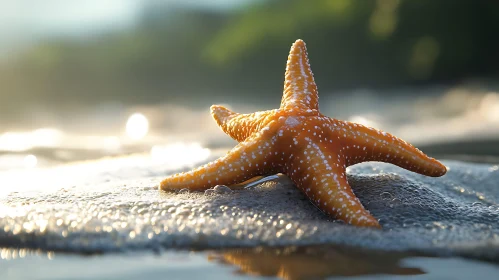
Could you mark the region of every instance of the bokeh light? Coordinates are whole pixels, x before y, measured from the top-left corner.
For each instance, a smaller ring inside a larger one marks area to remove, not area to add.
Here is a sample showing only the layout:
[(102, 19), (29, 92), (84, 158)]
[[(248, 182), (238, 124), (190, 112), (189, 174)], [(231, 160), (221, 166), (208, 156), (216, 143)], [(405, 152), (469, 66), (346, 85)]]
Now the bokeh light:
[(38, 160), (36, 156), (31, 154), (24, 157), (23, 163), (26, 168), (33, 168), (37, 166), (38, 162)]
[[(0, 85), (0, 170), (12, 169), (35, 173), (61, 164), (140, 154), (149, 161), (162, 164), (177, 161), (184, 164), (205, 156), (204, 148), (211, 148), (211, 154), (234, 147), (235, 143), (220, 130), (210, 117), (208, 108), (213, 104), (229, 104), (235, 112), (246, 113), (277, 108), (281, 97), (286, 56), (292, 42), (299, 38), (306, 42), (320, 95), (320, 108), (324, 115), (384, 130), (428, 151), (427, 146), (445, 142), (498, 141), (499, 123), (498, 43), (494, 36), (499, 25), (499, 1), (455, 1), (451, 4), (437, 1), (373, 0), (216, 0), (127, 1), (77, 1), (71, 4), (58, 0), (41, 4), (28, 0), (18, 0), (2, 6), (0, 15)], [(29, 170), (23, 160), (28, 155), (36, 155), (36, 168)], [(187, 153), (198, 151), (200, 155), (181, 156), (171, 145)], [(451, 153), (464, 153), (463, 148), (457, 145)], [(499, 150), (483, 151), (491, 156), (499, 155)], [(473, 142), (466, 145), (478, 145), (477, 150), (486, 148)], [(192, 142), (200, 142), (199, 146), (190, 146)], [(444, 150), (436, 149), (435, 157)]]
[(145, 137), (147, 134), (149, 130), (149, 122), (147, 118), (142, 114), (138, 113), (134, 113), (129, 117), (127, 122), (126, 125), (126, 132), (129, 137), (135, 140), (139, 140)]

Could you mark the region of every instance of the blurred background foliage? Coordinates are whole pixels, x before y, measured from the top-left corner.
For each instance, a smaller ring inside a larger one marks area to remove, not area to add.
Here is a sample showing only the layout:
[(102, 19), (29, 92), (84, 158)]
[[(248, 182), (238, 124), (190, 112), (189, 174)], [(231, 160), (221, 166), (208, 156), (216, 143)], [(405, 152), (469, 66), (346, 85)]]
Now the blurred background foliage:
[(196, 106), (221, 102), (230, 103), (233, 98), (258, 104), (279, 104), (287, 55), (290, 45), (298, 38), (304, 39), (308, 47), (311, 63), (321, 94), (335, 94), (335, 90), (353, 88), (391, 88), (409, 85), (453, 83), (475, 77), (493, 77), (499, 73), (499, 1), (403, 0), (260, 0), (250, 1), (233, 9), (208, 9), (179, 6), (152, 1), (144, 6), (139, 20), (130, 28), (77, 37), (53, 37), (40, 41), (29, 48), (12, 55), (0, 65), (0, 110), (2, 115), (28, 110), (34, 106), (58, 110), (63, 110), (109, 102), (128, 104), (178, 103)]

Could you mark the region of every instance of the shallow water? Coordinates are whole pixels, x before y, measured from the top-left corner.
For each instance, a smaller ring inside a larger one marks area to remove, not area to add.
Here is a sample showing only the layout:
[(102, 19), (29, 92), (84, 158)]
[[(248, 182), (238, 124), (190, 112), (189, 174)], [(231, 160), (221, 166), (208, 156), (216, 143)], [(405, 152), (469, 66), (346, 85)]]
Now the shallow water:
[(305, 247), (233, 249), (214, 251), (167, 251), (159, 254), (143, 253), (131, 253), (85, 256), (60, 253), (10, 249), (0, 250), (2, 258), (0, 262), (0, 278), (5, 279), (136, 279), (140, 278), (155, 279), (226, 279), (251, 279), (263, 277), (267, 279), (331, 279), (408, 279), (493, 279), (499, 272), (499, 267), (493, 264), (458, 258), (435, 258), (424, 256), (414, 256), (404, 253), (392, 253), (331, 246), (309, 246)]
[(444, 161), (449, 169), (448, 174), (440, 178), (425, 177), (388, 164), (366, 163), (348, 168), (349, 181), (360, 200), (382, 224), (383, 230), (359, 228), (332, 221), (312, 205), (285, 176), (244, 189), (226, 192), (219, 191), (168, 193), (157, 190), (157, 184), (164, 174), (174, 172), (152, 163), (144, 164), (138, 155), (131, 159), (126, 157), (74, 164), (45, 169), (13, 179), (14, 174), (8, 173), (1, 176), (3, 194), (0, 198), (0, 247), (29, 248), (81, 253), (95, 253), (137, 250), (155, 250), (189, 248), (201, 249), (258, 246), (290, 246), (324, 244), (336, 244), (361, 247), (366, 249), (405, 252), (409, 251), (442, 256), (465, 256), (499, 262), (499, 167), (495, 165)]

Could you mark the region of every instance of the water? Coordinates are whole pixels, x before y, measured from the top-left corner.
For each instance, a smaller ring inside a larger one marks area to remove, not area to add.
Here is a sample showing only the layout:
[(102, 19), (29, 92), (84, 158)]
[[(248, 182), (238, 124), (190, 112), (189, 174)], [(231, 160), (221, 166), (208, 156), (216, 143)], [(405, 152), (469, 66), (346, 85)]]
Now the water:
[[(362, 251), (342, 248), (324, 247), (310, 247), (303, 249), (290, 248), (278, 249), (238, 249), (219, 251), (206, 251), (200, 252), (190, 251), (164, 252), (160, 254), (135, 253), (113, 254), (94, 256), (83, 256), (49, 252), (45, 253), (23, 250), (9, 250), (10, 259), (0, 261), (0, 278), (5, 279), (134, 279), (140, 278), (157, 279), (236, 279), (253, 279), (258, 276), (268, 279), (321, 279), (325, 278), (374, 279), (450, 279), (494, 278), (499, 271), (497, 266), (486, 263), (456, 258), (433, 258), (418, 256), (416, 257), (401, 253), (382, 254), (378, 252)], [(0, 250), (4, 256), (7, 250)]]
[[(408, 271), (415, 277), (458, 277), (477, 270), (485, 277), (497, 274), (497, 266), (475, 260), (499, 262), (499, 171), (495, 138), (497, 134), (497, 93), (479, 92), (470, 106), (460, 99), (444, 110), (435, 109), (456, 93), (451, 91), (443, 95), (428, 95), (412, 100), (394, 100), (373, 104), (365, 93), (334, 103), (323, 102), (320, 107), (328, 115), (360, 122), (387, 130), (415, 144), (439, 158), (445, 154), (449, 173), (440, 178), (428, 178), (390, 165), (379, 163), (364, 163), (348, 168), (349, 182), (362, 202), (381, 223), (383, 230), (356, 228), (331, 220), (314, 207), (284, 175), (234, 191), (227, 191), (221, 188), (200, 192), (165, 193), (156, 189), (159, 181), (169, 174), (187, 170), (224, 154), (233, 142), (218, 129), (207, 113), (161, 105), (147, 110), (131, 110), (127, 116), (140, 111), (148, 118), (149, 133), (137, 141), (119, 131), (126, 127), (126, 116), (121, 124), (92, 136), (85, 130), (79, 134), (61, 125), (59, 129), (37, 129), (25, 132), (7, 132), (0, 135), (0, 171), (0, 239), (2, 272), (12, 279), (123, 278), (146, 274), (157, 277), (168, 272), (181, 278), (194, 274), (214, 278), (231, 278), (236, 268), (242, 274), (282, 277), (293, 279), (334, 276), (370, 277), (377, 274), (384, 279), (389, 275), (395, 279)], [(470, 135), (490, 140), (487, 145), (477, 145), (469, 141)], [(484, 158), (458, 154), (477, 149), (488, 158), (484, 164)], [(125, 132), (140, 135), (144, 133), (142, 126)], [(26, 250), (40, 252), (44, 257), (29, 255)], [(170, 124), (164, 127), (157, 123), (166, 118)], [(341, 110), (349, 103), (355, 103), (357, 107)], [(458, 265), (460, 271), (443, 268)], [(174, 120), (168, 114), (185, 116)], [(130, 272), (121, 270), (125, 261)], [(25, 265), (39, 270), (22, 270)], [(52, 270), (56, 267), (68, 267), (68, 270)], [(436, 114), (420, 114), (421, 109)], [(468, 141), (449, 145), (454, 140)], [(245, 108), (249, 112), (263, 108)], [(353, 268), (347, 271), (340, 269), (346, 266)]]
[[(132, 166), (123, 157), (48, 169), (19, 180), (23, 186), (28, 179), (34, 187), (5, 193), (0, 199), (0, 247), (19, 247), (81, 253), (95, 253), (192, 248), (199, 249), (257, 246), (289, 246), (323, 244), (335, 244), (355, 246), (376, 250), (415, 251), (437, 255), (455, 255), (499, 261), (499, 190), (497, 186), (499, 171), (496, 165), (466, 163), (454, 161), (443, 161), (449, 168), (448, 174), (440, 178), (429, 178), (383, 163), (364, 163), (348, 169), (350, 185), (362, 202), (381, 223), (383, 230), (357, 228), (332, 221), (313, 206), (285, 176), (245, 189), (228, 192), (207, 191), (199, 192), (168, 193), (157, 190), (157, 184), (168, 171), (160, 165)], [(132, 162), (141, 163), (137, 155)], [(11, 178), (9, 183), (18, 183)], [(36, 186), (37, 182), (47, 187)]]

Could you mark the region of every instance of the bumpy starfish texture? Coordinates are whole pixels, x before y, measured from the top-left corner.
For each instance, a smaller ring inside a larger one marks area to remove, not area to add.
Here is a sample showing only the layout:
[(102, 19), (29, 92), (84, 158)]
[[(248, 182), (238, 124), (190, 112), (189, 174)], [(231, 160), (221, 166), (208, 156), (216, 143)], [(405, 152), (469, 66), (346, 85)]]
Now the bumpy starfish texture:
[(288, 58), (285, 76), (284, 92), (280, 108), (251, 114), (241, 114), (235, 113), (221, 106), (211, 106), (211, 112), (213, 117), (224, 132), (240, 143), (223, 157), (189, 172), (174, 175), (163, 180), (159, 186), (164, 190), (176, 190), (186, 188), (190, 190), (204, 190), (216, 185), (229, 185), (247, 180), (258, 175), (285, 174), (303, 191), (318, 208), (333, 217), (353, 225), (361, 226), (380, 227), (378, 222), (362, 205), (347, 182), (346, 167), (364, 161), (379, 161), (391, 163), (411, 171), (430, 176), (438, 177), (446, 174), (446, 167), (436, 160), (427, 156), (416, 148), (402, 140), (384, 132), (358, 124), (330, 118), (321, 114), (318, 105), (318, 92), (308, 60), (305, 44), (302, 40), (298, 40), (292, 45)]

